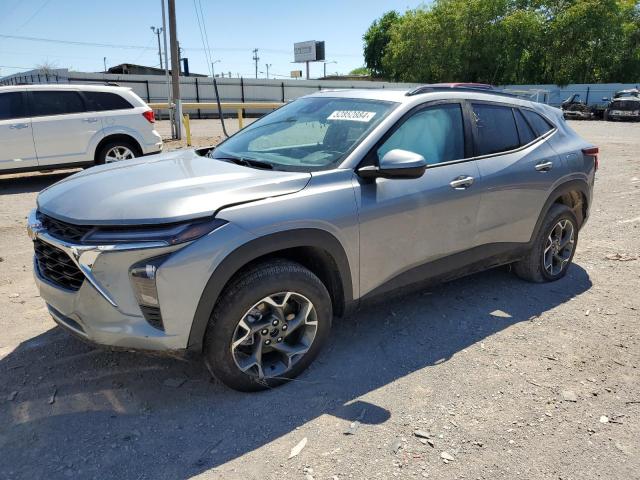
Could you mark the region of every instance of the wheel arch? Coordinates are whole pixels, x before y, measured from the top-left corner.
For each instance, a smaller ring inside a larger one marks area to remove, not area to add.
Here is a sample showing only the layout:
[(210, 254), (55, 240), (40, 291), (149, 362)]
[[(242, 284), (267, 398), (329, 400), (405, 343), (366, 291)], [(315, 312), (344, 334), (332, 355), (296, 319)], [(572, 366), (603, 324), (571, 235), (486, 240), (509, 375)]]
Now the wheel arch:
[(289, 231), (279, 232), (257, 238), (237, 248), (224, 259), (213, 272), (202, 293), (192, 323), (187, 346), (191, 350), (201, 351), (204, 336), (211, 314), (222, 292), (238, 273), (260, 262), (278, 258), (288, 259), (301, 264), (316, 274), (325, 285), (332, 299), (334, 314), (340, 316), (346, 313), (353, 302), (353, 286), (348, 258), (339, 240), (329, 232), (317, 229), (298, 229)]
[(130, 135), (123, 133), (113, 133), (105, 136), (97, 145), (94, 152), (94, 161), (98, 161), (98, 156), (103, 147), (109, 142), (114, 141), (126, 141), (133, 144), (137, 149), (138, 156), (140, 156), (144, 153), (141, 145), (139, 141), (134, 137)]
[(551, 206), (555, 204), (562, 204), (566, 205), (572, 209), (578, 220), (579, 228), (582, 226), (588, 215), (591, 198), (589, 184), (584, 180), (570, 180), (560, 185), (553, 190), (546, 201), (537, 221), (531, 237), (530, 242), (534, 241), (543, 222)]

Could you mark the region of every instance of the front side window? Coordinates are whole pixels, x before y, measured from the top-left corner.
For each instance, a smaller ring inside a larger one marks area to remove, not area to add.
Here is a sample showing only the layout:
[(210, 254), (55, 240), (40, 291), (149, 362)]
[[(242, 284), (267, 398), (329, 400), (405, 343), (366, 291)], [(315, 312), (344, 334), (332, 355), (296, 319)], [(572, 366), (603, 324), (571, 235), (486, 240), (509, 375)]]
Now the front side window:
[(85, 91), (83, 94), (87, 103), (87, 111), (105, 111), (135, 108), (128, 101), (119, 95), (114, 93), (107, 92)]
[(520, 142), (513, 112), (511, 107), (486, 104), (472, 104), (473, 111), (473, 115), (477, 129), (476, 148), (479, 156), (499, 153), (515, 149), (520, 146)]
[(246, 128), (224, 142), (208, 155), (213, 159), (258, 161), (276, 169), (310, 171), (327, 168), (337, 164), (360, 142), (368, 135), (397, 104), (392, 102), (352, 98), (310, 97), (299, 99), (256, 121)]
[(31, 94), (33, 116), (46, 116), (79, 113), (85, 111), (84, 103), (79, 93), (75, 91), (32, 91)]
[(416, 113), (403, 122), (377, 150), (378, 159), (382, 158), (388, 151), (395, 149), (401, 149), (422, 155), (428, 164), (435, 164), (464, 158), (464, 132), (462, 111), (460, 104), (445, 104), (426, 108)]
[(24, 103), (23, 94), (22, 92), (9, 92), (0, 94), (0, 120), (6, 120), (23, 118), (28, 117)]

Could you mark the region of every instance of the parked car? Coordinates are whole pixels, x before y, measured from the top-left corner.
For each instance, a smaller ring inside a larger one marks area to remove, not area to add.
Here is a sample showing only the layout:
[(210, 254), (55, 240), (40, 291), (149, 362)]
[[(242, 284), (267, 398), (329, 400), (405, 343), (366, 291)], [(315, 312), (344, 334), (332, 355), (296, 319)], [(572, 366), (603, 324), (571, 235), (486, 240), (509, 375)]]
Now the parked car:
[(574, 119), (583, 120), (595, 118), (595, 114), (593, 109), (583, 101), (580, 98), (580, 94), (574, 93), (563, 102), (562, 101), (561, 108), (565, 119)]
[(510, 263), (518, 276), (536, 283), (562, 279), (571, 264), (581, 228), (588, 217), (599, 150), (581, 138), (567, 125), (558, 109), (486, 90), (425, 86), (410, 91), (384, 90), (327, 91), (300, 98), (265, 116), (213, 148), (177, 151), (115, 165), (103, 165), (74, 175), (40, 192), (27, 226), (35, 245), (34, 272), (40, 293), (56, 323), (87, 341), (128, 349), (202, 352), (212, 374), (234, 389), (253, 390), (276, 386), (304, 371), (327, 341), (333, 317), (342, 316), (365, 300), (419, 282), (441, 281)]
[(615, 93), (614, 97), (607, 106), (604, 112), (604, 119), (612, 121), (619, 120), (629, 120), (636, 121), (640, 120), (640, 91), (637, 89), (627, 89)]
[(0, 174), (26, 171), (47, 170), (63, 167), (81, 167), (129, 159), (162, 151), (162, 139), (155, 129), (153, 112), (144, 101), (128, 88), (109, 86), (65, 85), (50, 85), (0, 86)]

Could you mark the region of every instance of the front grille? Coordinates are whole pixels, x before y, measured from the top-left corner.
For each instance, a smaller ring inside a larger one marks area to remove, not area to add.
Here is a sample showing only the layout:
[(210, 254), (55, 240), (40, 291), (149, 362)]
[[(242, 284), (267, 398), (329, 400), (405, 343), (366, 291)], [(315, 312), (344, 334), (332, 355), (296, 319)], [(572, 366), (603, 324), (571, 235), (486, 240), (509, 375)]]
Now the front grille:
[(75, 225), (55, 219), (39, 212), (37, 217), (48, 234), (60, 240), (75, 243), (79, 243), (87, 233), (95, 227), (82, 225)]
[(610, 109), (619, 110), (631, 110), (631, 111), (640, 109), (640, 101), (630, 100), (616, 100), (611, 103)]
[(41, 240), (35, 239), (34, 244), (36, 265), (41, 275), (51, 282), (63, 288), (74, 291), (78, 290), (82, 284), (85, 278), (83, 274), (69, 256), (63, 251)]

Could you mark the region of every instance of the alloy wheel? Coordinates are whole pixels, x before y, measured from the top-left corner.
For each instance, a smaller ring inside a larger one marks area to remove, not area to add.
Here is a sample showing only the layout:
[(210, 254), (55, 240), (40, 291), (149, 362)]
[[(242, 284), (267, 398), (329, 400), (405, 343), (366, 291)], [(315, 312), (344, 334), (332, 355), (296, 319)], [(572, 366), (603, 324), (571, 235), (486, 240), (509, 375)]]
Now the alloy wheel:
[(543, 253), (543, 264), (546, 271), (549, 275), (554, 276), (558, 275), (567, 265), (573, 253), (575, 243), (573, 223), (567, 219), (559, 221), (552, 229), (547, 239)]
[(231, 352), (237, 367), (243, 372), (258, 379), (279, 377), (291, 370), (296, 363), (308, 352), (316, 336), (318, 323), (316, 310), (311, 301), (301, 294), (293, 292), (280, 292), (264, 298), (252, 306), (238, 323), (231, 342)]
[(107, 151), (105, 158), (105, 163), (109, 163), (136, 158), (134, 154), (128, 147), (122, 146), (115, 146)]

